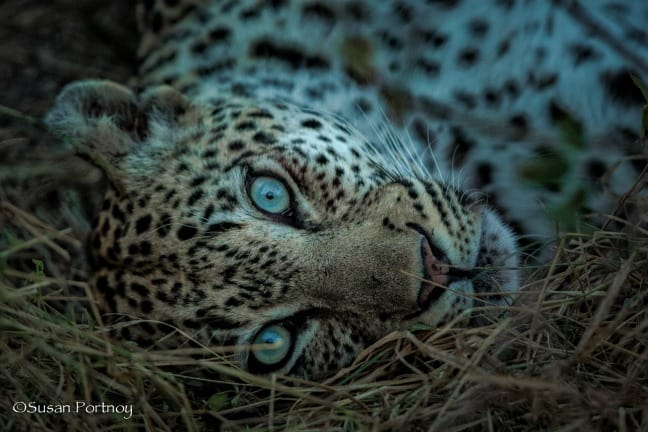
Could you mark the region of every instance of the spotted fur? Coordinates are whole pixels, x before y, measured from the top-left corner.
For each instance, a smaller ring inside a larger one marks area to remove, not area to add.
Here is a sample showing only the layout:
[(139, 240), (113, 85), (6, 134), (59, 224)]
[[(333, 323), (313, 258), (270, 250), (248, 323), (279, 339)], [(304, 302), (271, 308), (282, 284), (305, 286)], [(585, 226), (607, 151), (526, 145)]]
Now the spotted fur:
[[(151, 319), (134, 327), (123, 327), (122, 338), (177, 346), (192, 338), (200, 343), (249, 346), (262, 329), (278, 324), (293, 335), (288, 356), (277, 364), (263, 365), (249, 348), (236, 356), (242, 367), (257, 373), (279, 372), (318, 378), (347, 365), (362, 348), (389, 332), (420, 322), (435, 327), (474, 307), (502, 305), (518, 287), (519, 246), (505, 220), (521, 233), (548, 236), (554, 223), (546, 211), (580, 193), (583, 206), (608, 210), (612, 202), (589, 177), (602, 177), (610, 165), (630, 152), (628, 136), (635, 128), (638, 94), (629, 83), (629, 71), (645, 76), (646, 41), (641, 29), (648, 9), (637, 2), (594, 2), (587, 10), (575, 2), (513, 1), (389, 1), (385, 2), (288, 0), (204, 1), (143, 1), (138, 7), (142, 34), (136, 92), (113, 82), (89, 81), (72, 84), (63, 91), (47, 119), (51, 129), (104, 170), (110, 184), (90, 242), (94, 289), (102, 300), (102, 310)], [(282, 181), (290, 195), (290, 207), (279, 214), (265, 212), (251, 199), (250, 184), (264, 176)], [(538, 161), (555, 163), (565, 171), (547, 180), (531, 175)], [(610, 174), (612, 189), (629, 185), (634, 168), (628, 163)], [(622, 47), (614, 44), (621, 32), (634, 37)], [(467, 192), (479, 186), (482, 195)]]

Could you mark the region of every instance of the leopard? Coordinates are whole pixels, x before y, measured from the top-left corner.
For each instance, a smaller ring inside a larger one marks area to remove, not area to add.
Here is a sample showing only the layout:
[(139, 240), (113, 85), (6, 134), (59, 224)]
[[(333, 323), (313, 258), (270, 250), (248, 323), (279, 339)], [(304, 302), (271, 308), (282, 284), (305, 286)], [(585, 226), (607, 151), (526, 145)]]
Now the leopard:
[(644, 100), (634, 81), (648, 76), (648, 4), (633, 1), (457, 0), (330, 0), (149, 0), (136, 3), (140, 39), (135, 76), (126, 85), (100, 79), (76, 81), (62, 89), (45, 121), (58, 140), (101, 169), (108, 183), (88, 244), (92, 290), (105, 317), (138, 324), (118, 326), (116, 337), (148, 346), (234, 346), (230, 359), (241, 369), (259, 375), (280, 374), (319, 380), (349, 366), (363, 350), (392, 331), (491, 322), (504, 313), (523, 282), (525, 260), (558, 232), (583, 221), (573, 214), (613, 212), (615, 199), (632, 184), (642, 166), (638, 157), (638, 114)]

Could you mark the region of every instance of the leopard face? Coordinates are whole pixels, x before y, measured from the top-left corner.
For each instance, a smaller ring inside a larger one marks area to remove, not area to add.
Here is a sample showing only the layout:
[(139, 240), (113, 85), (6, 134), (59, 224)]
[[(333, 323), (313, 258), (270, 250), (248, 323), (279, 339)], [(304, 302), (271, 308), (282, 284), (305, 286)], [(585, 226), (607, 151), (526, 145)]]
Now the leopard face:
[(92, 282), (105, 311), (148, 319), (137, 327), (124, 327), (122, 337), (174, 346), (187, 344), (187, 335), (202, 344), (237, 345), (248, 347), (234, 356), (241, 367), (258, 374), (277, 372), (314, 378), (324, 376), (350, 363), (364, 347), (393, 330), (405, 329), (417, 322), (436, 327), (476, 306), (498, 306), (518, 287), (518, 252), (513, 234), (491, 209), (447, 184), (398, 169), (360, 133), (340, 119), (281, 101), (238, 98), (193, 102), (169, 87), (155, 87), (137, 95), (125, 87), (105, 81), (88, 81), (70, 85), (62, 92), (47, 119), (52, 130), (105, 171), (110, 184), (89, 244), (94, 272)]

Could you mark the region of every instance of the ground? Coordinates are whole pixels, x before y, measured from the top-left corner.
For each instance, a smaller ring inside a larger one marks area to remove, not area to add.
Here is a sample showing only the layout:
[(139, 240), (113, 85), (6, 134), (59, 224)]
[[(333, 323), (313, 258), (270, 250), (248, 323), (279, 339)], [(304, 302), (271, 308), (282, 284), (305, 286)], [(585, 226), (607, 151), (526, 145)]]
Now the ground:
[[(10, 0), (0, 4), (0, 85), (1, 105), (38, 120), (51, 106), (54, 97), (65, 84), (84, 77), (105, 78), (125, 82), (134, 70), (134, 56), (137, 40), (133, 35), (136, 26), (132, 11), (122, 2), (76, 1), (60, 0), (50, 2)], [(52, 164), (53, 139), (26, 120), (12, 120), (14, 112), (0, 114), (0, 179), (22, 177), (23, 173), (39, 170), (46, 175), (30, 186), (30, 194), (17, 193), (11, 196), (13, 202), (27, 208), (45, 200), (51, 200), (55, 206), (61, 199), (61, 191), (57, 186), (59, 181), (85, 184), (90, 187), (96, 184), (97, 178), (86, 166), (71, 165), (59, 159), (57, 164)], [(8, 199), (12, 192), (4, 188), (1, 199)], [(79, 168), (78, 176), (70, 176), (68, 169)]]

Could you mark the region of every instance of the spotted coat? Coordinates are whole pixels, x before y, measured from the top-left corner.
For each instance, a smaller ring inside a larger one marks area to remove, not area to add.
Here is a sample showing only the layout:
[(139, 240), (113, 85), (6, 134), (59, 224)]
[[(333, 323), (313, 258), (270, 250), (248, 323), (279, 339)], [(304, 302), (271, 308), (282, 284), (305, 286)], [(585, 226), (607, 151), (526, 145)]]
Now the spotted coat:
[[(576, 198), (579, 206), (604, 210), (612, 204), (598, 181), (615, 162), (630, 153), (640, 96), (629, 83), (629, 71), (645, 77), (646, 39), (641, 30), (648, 9), (637, 2), (593, 2), (587, 9), (575, 2), (513, 1), (320, 1), (302, 0), (188, 1), (142, 1), (137, 8), (142, 34), (135, 90), (100, 80), (72, 84), (63, 91), (47, 119), (53, 131), (104, 170), (110, 184), (89, 243), (94, 271), (92, 281), (104, 311), (144, 318), (137, 326), (122, 326), (121, 338), (180, 347), (190, 339), (205, 344), (248, 346), (234, 356), (242, 367), (256, 373), (278, 372), (321, 378), (351, 362), (361, 349), (392, 330), (405, 329), (417, 322), (436, 327), (475, 307), (490, 317), (519, 286), (519, 243), (549, 235), (561, 208)], [(276, 329), (287, 348), (279, 360), (268, 361), (249, 345), (271, 340)], [(287, 203), (279, 212), (268, 211), (260, 202), (275, 195), (256, 196), (256, 186), (279, 185)], [(612, 189), (628, 186), (636, 168), (628, 161), (607, 176)], [(615, 42), (621, 34), (634, 36), (621, 48)], [(548, 167), (559, 167), (559, 174), (537, 175)]]

